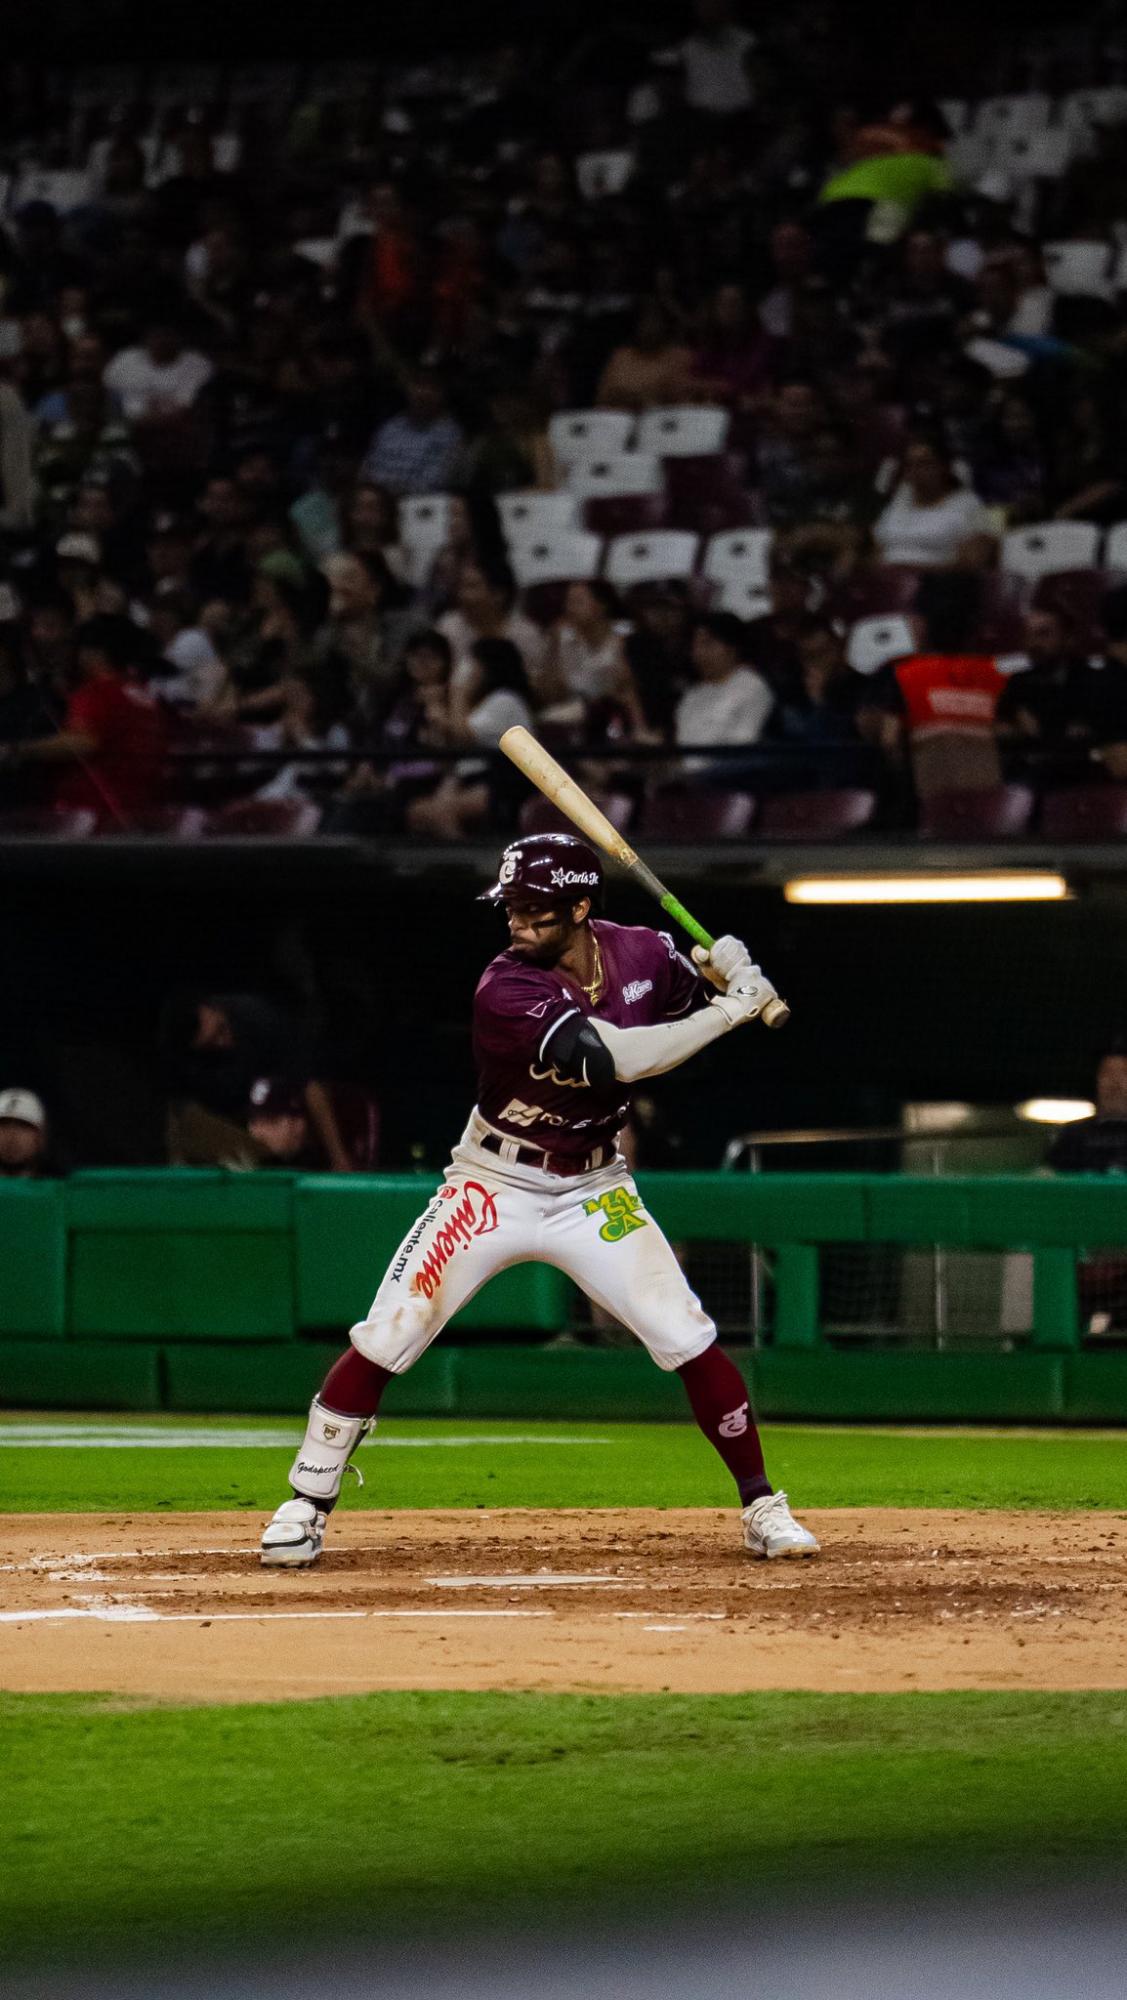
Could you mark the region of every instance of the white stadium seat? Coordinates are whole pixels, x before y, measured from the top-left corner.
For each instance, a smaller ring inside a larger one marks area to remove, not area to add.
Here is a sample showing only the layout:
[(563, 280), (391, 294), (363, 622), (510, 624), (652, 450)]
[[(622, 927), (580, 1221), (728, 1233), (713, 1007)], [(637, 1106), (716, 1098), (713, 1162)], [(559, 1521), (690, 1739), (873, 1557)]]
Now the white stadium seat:
[(771, 528), (746, 528), (726, 531), (711, 536), (706, 546), (702, 567), (702, 576), (708, 581), (725, 587), (730, 584), (766, 590), (769, 580), (769, 560), (774, 537)]
[(1032, 582), (1045, 575), (1096, 567), (1099, 558), (1100, 529), (1093, 523), (1081, 521), (1052, 521), (1009, 530), (1003, 535), (1001, 547), (1001, 570)]
[(576, 181), (583, 199), (592, 201), (621, 193), (632, 178), (636, 164), (635, 154), (627, 150), (602, 150), (585, 152), (577, 157), (575, 163)]
[(771, 608), (771, 597), (768, 589), (748, 579), (730, 578), (720, 588), (719, 596), (713, 602), (711, 609), (727, 612), (749, 621), (769, 615)]
[(1112, 249), (1107, 242), (1078, 239), (1045, 243), (1042, 247), (1047, 279), (1053, 291), (1065, 296), (1111, 297), (1113, 288), (1111, 269)]
[(855, 622), (850, 629), (847, 642), (847, 661), (851, 669), (862, 675), (871, 675), (891, 661), (907, 657), (918, 650), (916, 637), (907, 618), (897, 615), (868, 617)]
[(575, 458), (568, 466), (566, 484), (571, 493), (581, 499), (616, 498), (662, 494), (663, 480), (660, 459), (653, 454), (630, 451)]
[(514, 542), (510, 547), (511, 566), (518, 587), (523, 590), (542, 584), (590, 580), (598, 575), (603, 553), (603, 539), (595, 534), (572, 530), (553, 530), (540, 537)]
[(549, 441), (557, 459), (566, 464), (577, 456), (619, 452), (627, 449), (633, 436), (635, 420), (629, 413), (612, 410), (580, 409), (554, 413), (549, 422)]
[(509, 542), (539, 537), (558, 530), (576, 529), (580, 527), (580, 503), (573, 494), (562, 491), (543, 491), (527, 489), (497, 495), (497, 506), (504, 535)]
[(686, 579), (693, 574), (701, 537), (690, 532), (670, 530), (614, 537), (608, 544), (604, 573), (607, 580), (618, 588), (626, 589), (643, 582)]
[(989, 97), (978, 104), (972, 128), (975, 133), (994, 138), (1015, 133), (1033, 133), (1049, 126), (1052, 106), (1049, 97), (1041, 92)]
[(726, 408), (708, 405), (684, 405), (649, 410), (640, 420), (636, 442), (639, 450), (665, 456), (707, 456), (723, 451), (732, 420)]
[(1114, 525), (1108, 529), (1102, 555), (1102, 568), (1119, 573), (1127, 573), (1127, 520)]

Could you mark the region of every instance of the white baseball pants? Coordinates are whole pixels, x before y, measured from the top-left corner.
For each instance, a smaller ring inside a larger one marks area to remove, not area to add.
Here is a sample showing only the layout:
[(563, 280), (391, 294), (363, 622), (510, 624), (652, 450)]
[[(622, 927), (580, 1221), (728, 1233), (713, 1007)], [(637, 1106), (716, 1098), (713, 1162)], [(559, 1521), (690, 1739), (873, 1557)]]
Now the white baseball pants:
[(642, 1341), (659, 1367), (671, 1372), (703, 1352), (716, 1339), (716, 1328), (689, 1287), (668, 1241), (647, 1211), (622, 1156), (590, 1174), (564, 1178), (506, 1160), (475, 1143), (487, 1129), (475, 1114), (435, 1195), (399, 1247), (366, 1318), (350, 1329), (351, 1343), (367, 1358), (396, 1374), (406, 1371), (456, 1314), (494, 1274), (519, 1263), (538, 1260), (560, 1270)]

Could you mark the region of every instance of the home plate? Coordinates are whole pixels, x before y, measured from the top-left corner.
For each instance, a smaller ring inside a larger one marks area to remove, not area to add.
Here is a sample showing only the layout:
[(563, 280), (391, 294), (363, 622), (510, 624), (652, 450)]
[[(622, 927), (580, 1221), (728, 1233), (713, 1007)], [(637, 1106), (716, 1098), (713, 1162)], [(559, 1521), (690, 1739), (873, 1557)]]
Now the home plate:
[(614, 1588), (635, 1588), (639, 1585), (606, 1573), (586, 1574), (574, 1573), (543, 1572), (493, 1575), (464, 1575), (427, 1577), (427, 1581), (432, 1587), (452, 1589), (473, 1588), (488, 1588), (503, 1589), (599, 1586)]

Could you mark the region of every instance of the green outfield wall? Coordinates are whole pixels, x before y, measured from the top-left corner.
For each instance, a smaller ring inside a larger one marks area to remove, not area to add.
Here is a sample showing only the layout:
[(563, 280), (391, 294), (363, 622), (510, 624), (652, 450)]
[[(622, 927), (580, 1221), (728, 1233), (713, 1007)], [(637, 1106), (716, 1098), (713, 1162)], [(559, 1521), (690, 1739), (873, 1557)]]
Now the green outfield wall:
[[(642, 1195), (694, 1271), (694, 1257), (715, 1245), (755, 1260), (756, 1310), (723, 1331), (751, 1376), (760, 1413), (781, 1418), (1105, 1423), (1127, 1421), (1127, 1338), (1112, 1324), (1091, 1339), (1085, 1314), (1085, 1272), (1122, 1267), (1127, 1297), (1127, 1187), (1112, 1177), (641, 1174)], [(0, 1184), (0, 1401), (11, 1407), (280, 1411), (300, 1408), (319, 1381), (347, 1326), (367, 1309), (389, 1257), (431, 1194), (432, 1176), (285, 1176), (159, 1170), (82, 1173), (65, 1182)], [(393, 1393), (400, 1413), (618, 1418), (683, 1413), (680, 1384), (656, 1370), (641, 1350), (552, 1344), (574, 1317), (574, 1292), (558, 1272), (537, 1264), (499, 1274)], [(987, 1336), (969, 1277), (978, 1269), (1017, 1275), (1028, 1309)], [(879, 1298), (862, 1287), (844, 1329), (832, 1298), (843, 1256), (884, 1272)], [(942, 1323), (927, 1326), (894, 1302), (942, 1285)]]

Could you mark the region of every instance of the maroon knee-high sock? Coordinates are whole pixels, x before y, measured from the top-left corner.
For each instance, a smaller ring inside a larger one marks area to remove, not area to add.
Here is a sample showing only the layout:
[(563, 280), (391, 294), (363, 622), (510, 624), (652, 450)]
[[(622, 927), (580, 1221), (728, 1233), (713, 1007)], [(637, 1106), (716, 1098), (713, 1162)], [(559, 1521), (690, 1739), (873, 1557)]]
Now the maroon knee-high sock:
[(369, 1360), (350, 1345), (329, 1371), (319, 1392), (319, 1401), (335, 1414), (365, 1417), (374, 1416), (378, 1410), (384, 1387), (391, 1378), (391, 1371)]
[(750, 1408), (749, 1393), (741, 1375), (716, 1342), (676, 1371), (684, 1383), (696, 1421), (733, 1475), (744, 1506), (774, 1491), (765, 1473), (761, 1442)]

